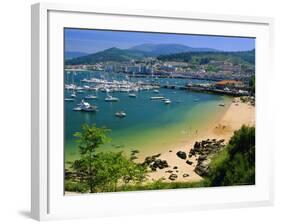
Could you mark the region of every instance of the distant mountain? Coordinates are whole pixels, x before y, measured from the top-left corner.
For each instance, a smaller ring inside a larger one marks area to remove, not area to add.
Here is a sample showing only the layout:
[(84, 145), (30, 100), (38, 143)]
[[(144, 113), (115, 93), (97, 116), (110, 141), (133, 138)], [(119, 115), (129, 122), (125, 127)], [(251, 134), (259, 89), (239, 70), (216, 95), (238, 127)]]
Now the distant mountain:
[(211, 52), (218, 51), (218, 50), (210, 48), (198, 48), (190, 47), (185, 45), (177, 44), (142, 44), (129, 48), (132, 50), (136, 50), (144, 52), (150, 53), (150, 55), (155, 56), (171, 54), (179, 53), (184, 52)]
[(126, 49), (120, 49), (115, 47), (107, 49), (106, 50), (83, 56), (71, 58), (71, 59), (66, 61), (66, 64), (72, 65), (79, 64), (90, 64), (109, 61), (120, 62), (129, 61), (133, 59), (138, 60), (136, 59), (141, 59), (145, 57), (156, 57), (162, 55), (166, 55), (184, 52), (217, 52), (217, 50), (209, 48), (194, 48), (183, 45), (177, 44), (142, 44)]
[(113, 48), (106, 49), (106, 50), (80, 57), (71, 59), (66, 61), (66, 64), (71, 64), (69, 65), (76, 64), (91, 64), (101, 62), (105, 62), (109, 61), (120, 62), (129, 61), (133, 59), (140, 59), (148, 55), (147, 53), (135, 50), (130, 49), (126, 50), (124, 50), (117, 48), (113, 47)]
[(157, 57), (159, 60), (164, 61), (172, 61), (185, 62), (189, 62), (194, 61), (194, 58), (201, 61), (199, 63), (205, 64), (209, 62), (211, 60), (220, 61), (228, 59), (234, 63), (246, 63), (255, 64), (255, 49), (248, 51), (224, 52), (184, 52), (175, 54), (163, 55)]
[(82, 52), (70, 51), (66, 51), (65, 54), (65, 59), (70, 59), (80, 57), (87, 55), (87, 53)]

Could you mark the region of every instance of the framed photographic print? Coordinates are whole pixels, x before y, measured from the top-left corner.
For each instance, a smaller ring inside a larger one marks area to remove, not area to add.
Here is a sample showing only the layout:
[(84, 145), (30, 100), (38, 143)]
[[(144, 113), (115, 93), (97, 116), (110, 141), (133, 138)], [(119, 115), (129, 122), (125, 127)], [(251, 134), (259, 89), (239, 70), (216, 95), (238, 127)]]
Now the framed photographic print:
[(270, 138), (270, 111), (267, 92), (270, 85), (272, 39), (273, 20), (269, 18), (158, 11), (97, 9), (93, 7), (40, 3), (32, 6), (32, 206), (32, 217), (39, 220), (133, 214), (140, 213), (184, 211), (190, 209), (255, 206), (271, 204), (273, 199), (272, 182), (272, 148)]

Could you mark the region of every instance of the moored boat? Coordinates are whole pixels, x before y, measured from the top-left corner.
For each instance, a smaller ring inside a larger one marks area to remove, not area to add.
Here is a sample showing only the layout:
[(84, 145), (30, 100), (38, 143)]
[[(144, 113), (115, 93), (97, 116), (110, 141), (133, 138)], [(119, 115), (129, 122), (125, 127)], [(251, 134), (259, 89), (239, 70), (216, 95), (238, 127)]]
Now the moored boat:
[(72, 98), (65, 98), (64, 101), (69, 102), (73, 102), (75, 100)]
[(137, 97), (136, 94), (131, 93), (130, 95), (129, 93), (129, 97), (136, 98)]
[(119, 101), (119, 98), (111, 96), (110, 94), (109, 96), (105, 98), (105, 101), (110, 102), (115, 102)]
[(159, 100), (164, 99), (164, 96), (157, 96), (153, 97), (150, 97), (151, 100)]
[(165, 99), (164, 102), (166, 104), (171, 104), (171, 100), (169, 99)]
[(116, 116), (122, 118), (126, 117), (126, 113), (123, 111), (118, 111), (120, 112), (116, 112), (115, 115)]

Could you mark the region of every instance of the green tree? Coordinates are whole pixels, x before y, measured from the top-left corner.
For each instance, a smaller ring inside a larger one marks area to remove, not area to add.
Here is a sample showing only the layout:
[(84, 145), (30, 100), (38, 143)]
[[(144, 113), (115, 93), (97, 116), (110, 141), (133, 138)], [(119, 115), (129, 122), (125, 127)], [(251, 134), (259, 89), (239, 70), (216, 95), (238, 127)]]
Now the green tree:
[(96, 152), (97, 147), (111, 140), (106, 136), (109, 130), (105, 128), (99, 128), (94, 125), (91, 127), (87, 125), (82, 125), (82, 131), (74, 134), (78, 139), (81, 158), (70, 163), (70, 167), (75, 175), (68, 175), (69, 177), (65, 185), (66, 190), (83, 192), (88, 191), (92, 193), (96, 192), (117, 191), (118, 187), (130, 183), (134, 184), (139, 183), (146, 179), (147, 167), (136, 163), (124, 156), (122, 152)]
[(83, 162), (87, 168), (87, 180), (88, 184), (90, 187), (90, 192), (94, 192), (94, 171), (93, 166), (94, 158), (94, 154), (97, 148), (101, 145), (111, 140), (107, 137), (107, 133), (111, 130), (104, 128), (99, 128), (94, 125), (91, 128), (88, 124), (84, 124), (82, 127), (82, 131), (80, 132), (75, 133), (74, 136), (78, 138), (79, 147), (80, 151), (80, 154), (83, 160)]
[(139, 164), (137, 164), (130, 160), (125, 157), (122, 152), (101, 152), (95, 155), (95, 160), (93, 164), (95, 168), (95, 187), (97, 191), (101, 190), (102, 191), (116, 191), (119, 183), (121, 185), (131, 183), (138, 183), (144, 180), (146, 176), (146, 168)]

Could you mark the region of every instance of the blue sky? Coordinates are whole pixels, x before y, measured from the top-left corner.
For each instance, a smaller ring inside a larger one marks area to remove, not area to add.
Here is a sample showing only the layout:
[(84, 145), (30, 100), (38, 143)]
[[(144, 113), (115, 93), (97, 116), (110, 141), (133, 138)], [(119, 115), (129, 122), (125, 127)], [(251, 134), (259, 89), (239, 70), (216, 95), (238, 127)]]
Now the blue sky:
[(94, 30), (78, 29), (71, 29), (67, 28), (65, 31), (65, 51), (76, 51), (88, 53), (93, 53), (107, 49), (113, 47), (124, 49), (129, 48), (136, 45), (145, 43), (156, 44), (172, 44), (181, 44), (192, 47), (203, 47), (214, 48), (219, 50), (228, 51), (235, 51), (252, 50), (255, 46), (255, 38), (226, 37), (222, 36), (206, 36), (198, 35), (176, 34), (163, 34), (155, 33), (133, 32), (111, 31)]

